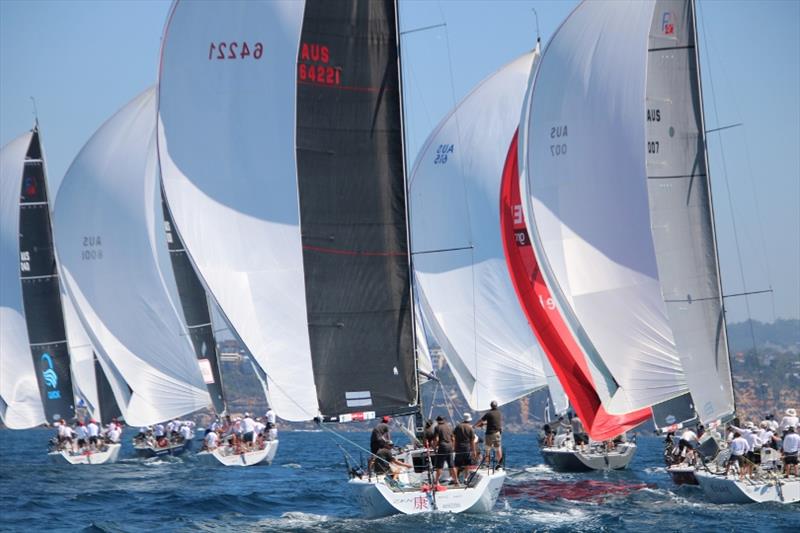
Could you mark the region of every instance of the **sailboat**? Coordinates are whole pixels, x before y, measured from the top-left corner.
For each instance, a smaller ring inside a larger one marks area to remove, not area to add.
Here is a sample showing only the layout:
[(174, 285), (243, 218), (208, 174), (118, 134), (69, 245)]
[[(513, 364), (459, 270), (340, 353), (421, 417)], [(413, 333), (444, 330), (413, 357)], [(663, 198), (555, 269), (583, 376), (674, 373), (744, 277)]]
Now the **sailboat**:
[(0, 325), (0, 417), (5, 425), (12, 429), (24, 429), (52, 423), (62, 419), (71, 420), (75, 413), (69, 353), (61, 301), (59, 275), (53, 246), (49, 195), (43, 149), (37, 124), (33, 129), (10, 142), (0, 150), (0, 259)]
[[(265, 374), (271, 406), (281, 418), (335, 423), (420, 413), (407, 218), (395, 2), (320, 2), (174, 3), (165, 32), (159, 82), (159, 152), (167, 202), (192, 261), (226, 318)], [(433, 494), (419, 483), (428, 477), (424, 473), (408, 474), (410, 484), (402, 489), (374, 477), (354, 477), (350, 482), (369, 516), (430, 511), (487, 511), (494, 505), (506, 473), (483, 468), (468, 488)], [(201, 56), (195, 52), (201, 44), (209, 51)]]
[(604, 408), (611, 413), (624, 413), (689, 396), (699, 421), (712, 428), (733, 415), (734, 408), (707, 161), (693, 2), (682, 0), (580, 4), (555, 33), (530, 84), (520, 128), (520, 179), (526, 223), (540, 270), (553, 299), (553, 305), (586, 357), (593, 383)]
[[(164, 229), (158, 179), (154, 133), (155, 91), (151, 88), (138, 96), (107, 121), (86, 144), (71, 165), (61, 185), (56, 204), (56, 243), (67, 290), (100, 363), (118, 385), (113, 391), (123, 417), (129, 425), (146, 426), (173, 419), (208, 406), (210, 399), (190, 338), (185, 332), (180, 311), (174, 303), (178, 300)], [(191, 438), (162, 447), (143, 444), (137, 447), (137, 455), (146, 456), (181, 453), (192, 446)]]
[[(126, 387), (124, 383), (111, 384), (114, 378), (107, 375), (82, 325), (72, 302), (62, 286), (62, 299), (67, 336), (69, 340), (69, 349), (74, 390), (76, 401), (76, 416), (81, 419), (80, 412), (85, 411), (85, 419), (94, 420), (102, 427), (106, 427), (113, 421), (121, 421), (122, 415), (113, 392), (114, 388)], [(108, 441), (92, 449), (88, 447), (82, 450), (53, 450), (47, 455), (52, 462), (75, 464), (102, 464), (113, 463), (118, 460), (122, 444)]]

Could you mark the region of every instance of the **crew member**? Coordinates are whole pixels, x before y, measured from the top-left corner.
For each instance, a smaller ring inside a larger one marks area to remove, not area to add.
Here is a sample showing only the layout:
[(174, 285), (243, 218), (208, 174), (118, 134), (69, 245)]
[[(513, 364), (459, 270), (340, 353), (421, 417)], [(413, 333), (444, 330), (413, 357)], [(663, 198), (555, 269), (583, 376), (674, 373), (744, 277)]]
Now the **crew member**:
[(485, 434), (485, 455), (484, 460), (488, 465), (490, 456), (491, 449), (496, 449), (495, 453), (496, 461), (498, 465), (502, 464), (502, 457), (503, 459), (501, 436), (502, 432), (502, 415), (497, 405), (497, 401), (491, 401), (490, 408), (475, 425), (474, 428), (486, 427)]
[(467, 473), (475, 465), (478, 454), (476, 443), (476, 436), (473, 428), (471, 424), (472, 418), (471, 413), (464, 413), (462, 422), (456, 426), (454, 431), (455, 447), (455, 466), (458, 470), (458, 476), (463, 475), (464, 481), (468, 478)]
[(375, 454), (384, 447), (384, 443), (391, 440), (389, 425), (388, 425), (391, 419), (389, 416), (383, 416), (381, 422), (374, 427), (370, 439), (370, 445), (371, 453)]

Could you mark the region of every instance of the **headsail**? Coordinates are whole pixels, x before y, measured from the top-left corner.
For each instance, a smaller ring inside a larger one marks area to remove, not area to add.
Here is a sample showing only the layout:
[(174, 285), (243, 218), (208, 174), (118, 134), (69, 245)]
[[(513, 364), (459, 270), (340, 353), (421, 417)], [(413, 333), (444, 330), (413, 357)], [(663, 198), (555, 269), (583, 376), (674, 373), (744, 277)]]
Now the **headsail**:
[(421, 291), (420, 299), (451, 369), (470, 407), (476, 410), (487, 409), (490, 402), (507, 403), (548, 385), (543, 353), (520, 306), (506, 263), (499, 215), (502, 171), (509, 143), (516, 130), (529, 73), (539, 54), (537, 47), (502, 68), (483, 81), (438, 125), (421, 150), (410, 181), (411, 214), (415, 272)]
[(647, 41), (654, 10), (653, 0), (609, 3), (587, 2), (580, 4), (553, 36), (545, 51), (532, 85), (522, 117), (520, 167), (524, 211), (538, 264), (558, 310), (586, 356), (593, 384), (605, 409), (612, 414), (626, 414), (684, 394), (688, 389), (662, 295), (650, 224), (647, 191), (645, 108)]
[(516, 134), (511, 142), (503, 171), (501, 221), (505, 238), (505, 249), (512, 279), (530, 323), (535, 325), (534, 330), (575, 412), (581, 420), (589, 436), (598, 441), (612, 438), (646, 421), (651, 415), (650, 409), (641, 409), (625, 415), (611, 415), (605, 409), (595, 389), (588, 363), (576, 340), (559, 313), (539, 267), (531, 243), (526, 224), (519, 188), (518, 155), (518, 138)]
[(715, 238), (705, 139), (693, 2), (688, 0), (660, 0), (656, 3), (649, 34), (646, 89), (647, 179), (651, 224), (660, 281), (669, 320), (695, 409), (703, 423), (712, 423), (732, 416), (734, 409), (731, 375)]
[(155, 145), (155, 92), (151, 89), (141, 94), (106, 122), (83, 148), (67, 172), (58, 195), (56, 240), (68, 291), (106, 371), (122, 377), (129, 387), (128, 391), (115, 391), (124, 418), (130, 425), (146, 425), (185, 414), (207, 406), (209, 398), (192, 348), (171, 295), (176, 294), (163, 226)]
[(211, 292), (224, 315), (268, 378), (269, 402), (278, 416), (288, 420), (308, 420), (319, 413), (311, 361), (307, 321), (295, 151), (295, 138), (297, 57), (304, 7), (301, 1), (227, 3), (175, 2), (165, 29), (162, 49), (158, 103), (158, 138), (159, 158), (167, 204), (181, 238), (205, 286)]

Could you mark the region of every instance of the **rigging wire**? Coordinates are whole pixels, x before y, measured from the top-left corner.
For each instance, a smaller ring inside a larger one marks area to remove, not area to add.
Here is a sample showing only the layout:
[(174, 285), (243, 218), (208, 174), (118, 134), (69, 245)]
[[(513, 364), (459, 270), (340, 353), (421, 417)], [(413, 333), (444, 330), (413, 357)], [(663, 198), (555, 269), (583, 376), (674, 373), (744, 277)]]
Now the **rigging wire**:
[[(724, 147), (721, 134), (719, 136), (719, 141), (722, 165), (723, 180), (726, 190), (729, 209), (731, 214), (732, 228), (734, 237), (735, 247), (739, 267), (740, 281), (744, 292), (746, 293), (747, 289), (744, 272), (741, 249), (738, 233), (734, 208), (728, 175)], [(719, 115), (714, 82), (710, 67), (706, 69), (709, 81), (712, 95), (712, 101), (714, 112), (715, 122), (719, 125)], [(749, 302), (749, 298), (746, 294), (744, 298), (753, 350), (757, 351), (752, 315)], [(705, 25), (705, 18), (701, 12), (701, 22), (703, 30), (703, 42), (708, 63), (710, 66), (709, 50), (707, 42), (707, 31)]]

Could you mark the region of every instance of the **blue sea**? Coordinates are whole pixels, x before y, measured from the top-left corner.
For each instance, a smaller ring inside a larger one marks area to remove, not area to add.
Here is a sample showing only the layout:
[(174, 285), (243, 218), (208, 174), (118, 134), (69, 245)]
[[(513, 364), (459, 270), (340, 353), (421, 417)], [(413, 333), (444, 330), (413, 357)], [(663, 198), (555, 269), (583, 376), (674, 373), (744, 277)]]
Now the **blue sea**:
[[(661, 465), (662, 443), (657, 437), (640, 438), (637, 454), (628, 471), (582, 474), (557, 474), (542, 465), (534, 434), (504, 434), (509, 479), (493, 513), (484, 515), (456, 515), (432, 514), (369, 520), (361, 518), (356, 503), (346, 484), (346, 472), (339, 439), (328, 432), (281, 432), (279, 452), (272, 467), (232, 468), (199, 464), (193, 457), (141, 460), (134, 457), (128, 428), (120, 462), (112, 465), (78, 466), (49, 464), (45, 450), (51, 432), (43, 430), (19, 431), (0, 430), (0, 531), (106, 531), (110, 532), (155, 531), (384, 531), (393, 532), (436, 531), (660, 531), (800, 531), (800, 506), (762, 505), (716, 505), (705, 502), (699, 488), (674, 486)], [(362, 445), (368, 445), (368, 433), (347, 433), (343, 436)], [(358, 449), (350, 448), (351, 453), (358, 459)]]

